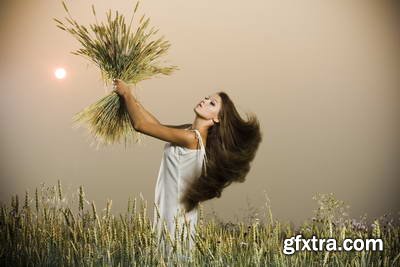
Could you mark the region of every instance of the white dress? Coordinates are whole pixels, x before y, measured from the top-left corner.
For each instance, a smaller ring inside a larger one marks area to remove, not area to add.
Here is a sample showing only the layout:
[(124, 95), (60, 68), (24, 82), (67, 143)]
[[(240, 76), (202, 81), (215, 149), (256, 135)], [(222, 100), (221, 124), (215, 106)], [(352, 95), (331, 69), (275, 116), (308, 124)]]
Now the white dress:
[[(185, 215), (183, 205), (179, 203), (179, 198), (183, 193), (188, 181), (196, 178), (201, 175), (202, 167), (206, 168), (206, 161), (207, 159), (204, 145), (200, 133), (197, 129), (193, 129), (196, 135), (200, 149), (191, 149), (170, 143), (165, 144), (155, 190), (155, 203), (158, 208), (160, 218), (158, 218), (156, 207), (154, 209), (153, 229), (156, 233), (160, 248), (163, 252), (169, 254), (172, 248), (167, 236), (163, 233), (164, 229), (164, 223), (173, 243), (175, 239), (175, 217), (177, 221), (178, 230), (177, 234), (177, 241), (181, 240), (182, 227), (184, 231), (183, 234), (184, 240), (187, 240), (187, 231), (191, 233), (188, 241), (188, 245), (190, 250), (195, 246), (193, 241), (198, 212), (196, 208)], [(185, 224), (185, 216), (186, 217), (188, 229)]]

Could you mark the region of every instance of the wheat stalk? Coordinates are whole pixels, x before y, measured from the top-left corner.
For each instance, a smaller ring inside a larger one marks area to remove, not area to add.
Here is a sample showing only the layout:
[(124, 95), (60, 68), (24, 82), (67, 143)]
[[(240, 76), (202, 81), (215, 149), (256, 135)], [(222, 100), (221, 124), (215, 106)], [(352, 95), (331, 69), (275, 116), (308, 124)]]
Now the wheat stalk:
[[(110, 85), (113, 78), (120, 79), (131, 85), (135, 86), (139, 82), (153, 77), (160, 74), (169, 75), (179, 67), (175, 66), (161, 66), (159, 60), (168, 50), (171, 44), (162, 36), (154, 40), (150, 37), (155, 36), (158, 31), (153, 27), (148, 31), (150, 19), (142, 15), (135, 31), (132, 28), (132, 22), (139, 5), (139, 0), (136, 4), (129, 25), (125, 24), (125, 17), (116, 11), (114, 17), (110, 9), (107, 13), (107, 21), (99, 24), (93, 4), (91, 9), (97, 22), (86, 27), (76, 22), (72, 17), (64, 1), (61, 2), (68, 16), (64, 19), (69, 23), (65, 23), (58, 19), (54, 18), (58, 28), (71, 34), (81, 44), (81, 48), (70, 53), (81, 56), (93, 63), (99, 68), (102, 79), (106, 86)], [(135, 130), (123, 100), (117, 93), (112, 92), (74, 115), (72, 121), (74, 126), (87, 125), (95, 141), (99, 144), (110, 144), (119, 143), (123, 140), (126, 146), (131, 141), (136, 143), (140, 141), (140, 133)]]

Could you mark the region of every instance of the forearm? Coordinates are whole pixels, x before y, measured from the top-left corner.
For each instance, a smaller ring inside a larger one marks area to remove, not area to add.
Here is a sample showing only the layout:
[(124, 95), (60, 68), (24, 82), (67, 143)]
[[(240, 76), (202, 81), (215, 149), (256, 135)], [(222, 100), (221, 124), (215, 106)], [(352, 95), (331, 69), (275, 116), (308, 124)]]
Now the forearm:
[(123, 95), (123, 98), (130, 117), (132, 125), (136, 130), (139, 129), (142, 124), (147, 122), (154, 123), (160, 123), (157, 119), (146, 110), (135, 97), (132, 93), (127, 93), (129, 94)]
[[(150, 112), (146, 110), (140, 102), (139, 103), (142, 108), (142, 112), (143, 111), (146, 118), (146, 122), (147, 121), (154, 123), (159, 123), (160, 125), (160, 123), (157, 119), (157, 118), (153, 116)], [(128, 88), (129, 87), (132, 94), (137, 101), (136, 95), (133, 93), (132, 88), (134, 88), (134, 84), (128, 84)]]
[(142, 109), (145, 115), (147, 121), (149, 121), (153, 123), (159, 123), (160, 125), (160, 122), (148, 111), (142, 106), (140, 102), (139, 103), (140, 107), (142, 107)]

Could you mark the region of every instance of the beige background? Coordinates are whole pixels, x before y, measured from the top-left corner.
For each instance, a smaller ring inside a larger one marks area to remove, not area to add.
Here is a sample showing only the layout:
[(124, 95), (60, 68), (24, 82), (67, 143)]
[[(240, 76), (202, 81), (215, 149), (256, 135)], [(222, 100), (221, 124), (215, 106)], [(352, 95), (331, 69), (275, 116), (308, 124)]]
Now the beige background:
[[(194, 118), (193, 108), (203, 96), (222, 89), (229, 94), (241, 112), (254, 111), (261, 122), (264, 139), (245, 183), (232, 185), (223, 192), (222, 198), (205, 203), (206, 213), (214, 212), (225, 220), (247, 217), (248, 202), (263, 215), (264, 189), (270, 198), (274, 217), (299, 222), (312, 216), (312, 211), (316, 206), (312, 198), (313, 194), (333, 192), (351, 206), (351, 216), (357, 217), (365, 213), (372, 217), (399, 210), (399, 197), (400, 63), (399, 6), (390, 1), (147, 1), (141, 3), (139, 11), (151, 17), (151, 23), (173, 44), (165, 60), (182, 68), (174, 74), (142, 82), (137, 92), (145, 107), (163, 123), (177, 124), (192, 122)], [(107, 198), (113, 199), (113, 212), (125, 210), (129, 196), (143, 196), (152, 205), (155, 184), (162, 155), (163, 141), (147, 136), (142, 146), (130, 146), (126, 151), (122, 145), (95, 150), (88, 142), (86, 129), (72, 130), (70, 120), (73, 115), (105, 94), (98, 70), (85, 59), (71, 54), (80, 44), (69, 34), (58, 29), (52, 19), (65, 17), (60, 1), (2, 1), (0, 8), (0, 75), (1, 79), (0, 104), (0, 159), (0, 200), (9, 202), (11, 194), (23, 195), (26, 188), (31, 192), (43, 182), (54, 186), (60, 178), (66, 191), (73, 192), (82, 184), (85, 188), (87, 197), (103, 209)], [(108, 1), (66, 1), (73, 17), (85, 24), (94, 22), (91, 11), (91, 3), (95, 5), (101, 19), (108, 8), (121, 11), (130, 19), (135, 1)], [(56, 66), (64, 66), (69, 74), (65, 80), (59, 81), (52, 76)]]

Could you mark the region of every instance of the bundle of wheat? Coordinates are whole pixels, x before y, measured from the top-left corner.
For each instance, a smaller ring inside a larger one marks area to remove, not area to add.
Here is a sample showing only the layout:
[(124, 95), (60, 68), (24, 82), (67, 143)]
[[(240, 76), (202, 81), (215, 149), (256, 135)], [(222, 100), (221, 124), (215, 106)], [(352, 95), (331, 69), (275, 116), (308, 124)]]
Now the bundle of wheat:
[[(66, 25), (58, 19), (53, 18), (57, 23), (57, 27), (72, 34), (81, 43), (82, 47), (71, 54), (83, 56), (96, 65), (101, 70), (101, 77), (106, 86), (110, 85), (114, 77), (134, 86), (140, 81), (150, 78), (158, 74), (170, 75), (173, 71), (178, 69), (177, 65), (165, 67), (159, 65), (158, 59), (168, 51), (170, 44), (163, 36), (154, 40), (149, 39), (159, 31), (152, 27), (150, 31), (146, 31), (150, 20), (142, 14), (135, 32), (131, 31), (132, 22), (139, 5), (139, 0), (136, 4), (129, 25), (125, 25), (125, 17), (116, 11), (113, 19), (111, 9), (107, 13), (107, 22), (99, 24), (93, 4), (92, 11), (96, 20), (96, 24), (90, 24), (88, 28), (77, 23), (72, 17), (64, 1), (62, 1), (63, 6), (68, 15), (65, 19), (70, 25)], [(87, 123), (88, 127), (98, 144), (111, 144), (119, 142), (123, 139), (126, 144), (130, 141), (140, 142), (140, 133), (133, 128), (131, 119), (122, 99), (117, 93), (112, 91), (104, 97), (75, 115), (73, 119), (73, 124)]]

